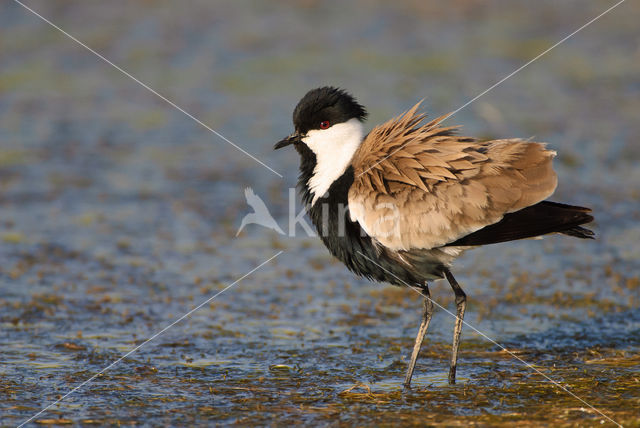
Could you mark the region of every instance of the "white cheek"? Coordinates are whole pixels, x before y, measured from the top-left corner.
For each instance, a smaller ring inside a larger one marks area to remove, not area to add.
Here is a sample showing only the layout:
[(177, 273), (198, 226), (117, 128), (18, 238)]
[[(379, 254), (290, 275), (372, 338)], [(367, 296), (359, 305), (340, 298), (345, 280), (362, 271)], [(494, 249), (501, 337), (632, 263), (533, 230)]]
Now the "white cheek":
[(352, 119), (346, 122), (337, 124), (325, 130), (312, 130), (301, 140), (315, 153), (317, 162), (312, 176), (309, 180), (308, 184), (311, 191), (314, 195), (312, 205), (327, 192), (333, 182), (343, 174), (349, 165), (363, 138), (362, 124), (356, 119)]

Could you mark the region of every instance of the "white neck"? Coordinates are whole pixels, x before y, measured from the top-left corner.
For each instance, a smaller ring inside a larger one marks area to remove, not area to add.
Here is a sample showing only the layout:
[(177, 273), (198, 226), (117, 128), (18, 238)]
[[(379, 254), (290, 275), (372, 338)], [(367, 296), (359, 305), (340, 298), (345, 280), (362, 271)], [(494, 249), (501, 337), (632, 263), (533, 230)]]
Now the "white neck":
[(325, 130), (312, 130), (301, 140), (315, 153), (317, 162), (312, 175), (308, 182), (309, 189), (313, 194), (312, 205), (329, 190), (330, 186), (343, 174), (351, 162), (354, 154), (363, 140), (363, 129), (360, 121), (354, 118), (348, 121), (334, 125)]

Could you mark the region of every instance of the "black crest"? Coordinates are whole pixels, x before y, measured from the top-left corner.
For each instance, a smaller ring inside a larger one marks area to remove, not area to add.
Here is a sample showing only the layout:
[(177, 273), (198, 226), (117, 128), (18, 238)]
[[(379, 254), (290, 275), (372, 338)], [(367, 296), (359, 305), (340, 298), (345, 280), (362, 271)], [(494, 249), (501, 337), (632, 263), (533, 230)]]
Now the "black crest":
[(311, 90), (300, 100), (293, 113), (293, 121), (296, 131), (303, 135), (312, 129), (319, 129), (322, 121), (328, 121), (331, 125), (344, 122), (354, 118), (364, 121), (367, 116), (366, 109), (356, 101), (354, 97), (347, 92), (341, 89), (327, 86)]

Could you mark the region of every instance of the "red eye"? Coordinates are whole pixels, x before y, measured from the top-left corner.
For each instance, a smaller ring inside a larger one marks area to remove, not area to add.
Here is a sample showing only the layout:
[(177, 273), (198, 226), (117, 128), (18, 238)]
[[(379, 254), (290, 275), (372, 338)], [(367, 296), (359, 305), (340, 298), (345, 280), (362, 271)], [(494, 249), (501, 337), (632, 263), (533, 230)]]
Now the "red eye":
[(330, 126), (330, 122), (327, 120), (320, 122), (320, 128), (323, 129), (328, 129)]

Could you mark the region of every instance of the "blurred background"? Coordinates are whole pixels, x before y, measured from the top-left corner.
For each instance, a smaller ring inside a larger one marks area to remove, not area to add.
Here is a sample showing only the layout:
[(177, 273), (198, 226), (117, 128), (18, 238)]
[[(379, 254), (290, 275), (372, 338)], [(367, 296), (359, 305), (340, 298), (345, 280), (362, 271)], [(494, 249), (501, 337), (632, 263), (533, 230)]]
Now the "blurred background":
[[(296, 184), (298, 158), (294, 150), (273, 152), (273, 144), (292, 131), (291, 115), (296, 102), (311, 88), (328, 84), (348, 89), (370, 110), (369, 128), (407, 109), (420, 100), (431, 117), (453, 111), (611, 6), (613, 1), (360, 1), (94, 2), (27, 0), (25, 4), (268, 165), (279, 177), (16, 3), (9, 0), (0, 3), (0, 324), (0, 411), (2, 424), (17, 425), (279, 251), (284, 253), (82, 389), (37, 418), (42, 423), (302, 423), (306, 424), (451, 423), (507, 424), (519, 419), (542, 423), (599, 424), (603, 416), (557, 388), (470, 329), (464, 329), (457, 387), (445, 385), (453, 317), (441, 310), (436, 313), (415, 376), (415, 389), (402, 395), (401, 383), (419, 320), (421, 304), (415, 293), (357, 279), (332, 259), (322, 244), (299, 229), (293, 238), (250, 224), (236, 237), (241, 218), (250, 211), (243, 190), (250, 186), (265, 202), (282, 228), (288, 232), (289, 188)], [(628, 0), (446, 121), (463, 125), (462, 134), (485, 138), (531, 137), (559, 151), (555, 163), (561, 181), (553, 200), (594, 208), (598, 240), (587, 242), (560, 236), (469, 251), (453, 270), (469, 296), (467, 321), (618, 421), (633, 422), (640, 404), (640, 313), (640, 4)], [(450, 310), (455, 307), (448, 285), (435, 283), (434, 298)]]

